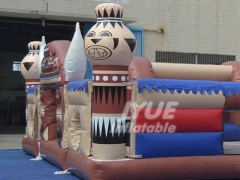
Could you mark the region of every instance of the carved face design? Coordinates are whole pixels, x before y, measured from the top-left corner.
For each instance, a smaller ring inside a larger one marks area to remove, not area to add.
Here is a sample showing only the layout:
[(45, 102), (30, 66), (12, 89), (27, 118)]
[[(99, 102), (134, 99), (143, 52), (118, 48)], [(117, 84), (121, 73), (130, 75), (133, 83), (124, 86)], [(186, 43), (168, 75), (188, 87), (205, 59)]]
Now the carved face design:
[(84, 41), (85, 43), (85, 53), (92, 65), (121, 65), (128, 66), (130, 63), (135, 53), (136, 49), (136, 39), (134, 35), (122, 22), (118, 21), (114, 22), (100, 21), (91, 28), (85, 37)]
[(40, 43), (42, 42), (33, 42), (29, 43), (29, 54), (27, 54), (24, 58), (21, 63), (21, 72), (25, 79), (39, 79), (39, 74), (38, 63), (39, 53)]

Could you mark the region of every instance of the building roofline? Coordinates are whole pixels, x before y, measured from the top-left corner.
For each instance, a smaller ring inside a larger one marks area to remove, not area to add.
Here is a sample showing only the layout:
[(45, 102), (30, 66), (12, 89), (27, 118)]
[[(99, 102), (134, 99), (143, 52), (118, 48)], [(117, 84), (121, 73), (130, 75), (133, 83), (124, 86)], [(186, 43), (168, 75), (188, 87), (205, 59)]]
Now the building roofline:
[[(32, 19), (40, 19), (51, 20), (65, 21), (80, 22), (91, 22), (95, 23), (97, 20), (97, 19), (94, 14), (94, 16), (90, 16), (82, 14), (76, 14), (64, 13), (46, 12), (36, 11), (22, 10), (6, 9), (0, 8), (0, 16), (7, 17), (23, 18)], [(124, 24), (129, 24), (135, 22), (137, 22), (136, 21), (128, 17), (123, 19)]]

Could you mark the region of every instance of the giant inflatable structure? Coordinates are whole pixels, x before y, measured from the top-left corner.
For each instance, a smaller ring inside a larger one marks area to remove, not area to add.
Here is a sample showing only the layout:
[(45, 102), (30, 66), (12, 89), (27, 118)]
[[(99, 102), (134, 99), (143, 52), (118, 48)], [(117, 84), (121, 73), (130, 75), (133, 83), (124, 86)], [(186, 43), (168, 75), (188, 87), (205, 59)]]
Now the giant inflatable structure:
[[(77, 23), (75, 32), (72, 41), (58, 40), (46, 44), (44, 39), (40, 42), (33, 42), (29, 44), (30, 54), (23, 59), (22, 73), (27, 82), (37, 79), (37, 86), (27, 88), (27, 122), (26, 135), (23, 139), (22, 145), (24, 151), (35, 156), (37, 160), (43, 158), (59, 167), (65, 172), (69, 171), (84, 179), (98, 180), (137, 179), (176, 179), (239, 178), (240, 152), (236, 147), (239, 143), (240, 122), (239, 118), (240, 98), (240, 62), (227, 62), (221, 65), (204, 65), (157, 63), (152, 63), (145, 58), (134, 56), (137, 44), (135, 37), (129, 29), (122, 23), (123, 9), (118, 3), (104, 3), (96, 7), (97, 22), (89, 31), (83, 40)], [(93, 79), (85, 79), (87, 58), (93, 66)], [(36, 55), (31, 54), (34, 47), (38, 51)], [(29, 72), (35, 75), (28, 76)]]

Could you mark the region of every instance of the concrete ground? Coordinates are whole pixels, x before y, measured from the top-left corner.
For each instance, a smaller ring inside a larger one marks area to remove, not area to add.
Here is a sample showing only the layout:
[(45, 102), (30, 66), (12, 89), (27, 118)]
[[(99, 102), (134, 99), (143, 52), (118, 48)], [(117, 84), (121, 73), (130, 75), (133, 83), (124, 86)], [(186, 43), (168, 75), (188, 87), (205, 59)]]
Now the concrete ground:
[(0, 126), (0, 150), (5, 149), (21, 149), (22, 147), (22, 139), (25, 133), (25, 126)]

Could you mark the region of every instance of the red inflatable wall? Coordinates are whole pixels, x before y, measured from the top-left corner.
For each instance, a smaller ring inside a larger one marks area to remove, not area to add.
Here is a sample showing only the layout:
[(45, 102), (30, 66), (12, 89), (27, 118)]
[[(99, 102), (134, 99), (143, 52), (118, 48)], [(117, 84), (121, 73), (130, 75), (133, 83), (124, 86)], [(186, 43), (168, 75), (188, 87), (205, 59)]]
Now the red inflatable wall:
[[(168, 132), (205, 132), (219, 132), (223, 130), (223, 126), (222, 117), (223, 109), (190, 109), (186, 108), (182, 109), (171, 109), (149, 108), (139, 108), (136, 123), (142, 133), (150, 129), (149, 126), (153, 126), (157, 128), (158, 127), (157, 131), (161, 131), (161, 126), (163, 127), (161, 132), (167, 133)], [(144, 125), (146, 127), (143, 129)]]

